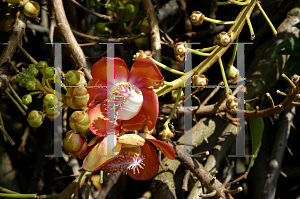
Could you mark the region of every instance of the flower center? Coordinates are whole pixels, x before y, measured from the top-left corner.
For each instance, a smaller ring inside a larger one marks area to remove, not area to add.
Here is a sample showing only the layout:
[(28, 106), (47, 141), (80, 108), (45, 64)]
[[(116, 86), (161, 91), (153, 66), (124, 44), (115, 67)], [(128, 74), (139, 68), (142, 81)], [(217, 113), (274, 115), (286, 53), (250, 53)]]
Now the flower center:
[(114, 85), (110, 92), (109, 101), (114, 101), (114, 108), (116, 116), (117, 119), (126, 120), (128, 120), (132, 118), (138, 114), (142, 106), (143, 102), (143, 97), (142, 93), (139, 88), (135, 87), (135, 86), (128, 82), (122, 82), (120, 83), (114, 84)]
[(134, 152), (122, 152), (120, 155), (121, 157), (116, 158), (114, 161), (102, 168), (103, 171), (112, 174), (118, 172), (122, 172), (126, 173), (126, 171), (131, 170), (133, 170), (133, 174), (138, 173), (140, 173), (139, 169), (145, 169), (142, 167), (146, 165), (142, 162), (145, 158), (144, 156), (138, 153)]

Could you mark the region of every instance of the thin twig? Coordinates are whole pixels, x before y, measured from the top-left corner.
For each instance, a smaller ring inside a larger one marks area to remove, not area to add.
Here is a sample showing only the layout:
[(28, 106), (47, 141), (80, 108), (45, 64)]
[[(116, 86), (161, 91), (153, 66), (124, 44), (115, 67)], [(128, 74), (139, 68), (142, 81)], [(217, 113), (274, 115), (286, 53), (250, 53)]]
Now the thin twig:
[(111, 17), (106, 15), (101, 14), (94, 12), (83, 6), (81, 4), (74, 0), (69, 0), (75, 5), (80, 8), (89, 13), (95, 16), (103, 19), (108, 20), (110, 21), (111, 19)]
[(183, 177), (182, 190), (184, 191), (188, 191), (188, 183), (191, 172), (189, 169), (186, 169), (185, 172), (184, 179)]

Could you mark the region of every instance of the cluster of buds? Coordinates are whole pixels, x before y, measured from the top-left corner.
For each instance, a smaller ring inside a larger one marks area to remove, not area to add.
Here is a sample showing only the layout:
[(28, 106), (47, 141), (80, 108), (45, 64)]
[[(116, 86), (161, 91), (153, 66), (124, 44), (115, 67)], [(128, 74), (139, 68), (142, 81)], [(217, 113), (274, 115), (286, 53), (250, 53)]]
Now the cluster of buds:
[(226, 106), (229, 110), (236, 109), (237, 109), (238, 103), (238, 99), (234, 96), (230, 94), (228, 96), (227, 94), (226, 102)]
[(231, 42), (232, 44), (232, 38), (230, 33), (227, 33), (223, 31), (223, 32), (220, 33), (217, 37), (217, 45), (221, 47), (225, 47), (229, 45)]
[(89, 94), (87, 90), (87, 89), (83, 86), (87, 84), (84, 73), (80, 71), (74, 70), (72, 70), (67, 72), (65, 77), (66, 81), (65, 83), (68, 85), (79, 85), (78, 87), (70, 88), (67, 89), (67, 94), (66, 92), (65, 100), (68, 106), (73, 109), (82, 109), (86, 107), (89, 100)]
[(83, 111), (77, 111), (73, 112), (69, 119), (69, 124), (72, 130), (68, 132), (67, 133), (63, 140), (63, 146), (66, 152), (72, 156), (73, 157), (77, 158), (84, 149), (86, 148), (87, 144), (86, 139), (89, 132), (90, 120), (90, 119), (87, 113)]
[(194, 75), (192, 78), (193, 82), (193, 86), (199, 86), (201, 87), (197, 89), (201, 91), (202, 91), (204, 86), (208, 85), (208, 80), (209, 82), (208, 78), (204, 77), (206, 76), (204, 75), (200, 74), (202, 75)]
[(176, 59), (177, 60), (181, 62), (183, 62), (185, 60), (185, 56), (189, 51), (186, 43), (180, 42), (178, 43), (174, 46), (174, 55)]
[(191, 21), (194, 26), (200, 25), (202, 24), (205, 17), (200, 11), (195, 11), (191, 13), (190, 19)]
[(52, 121), (54, 121), (60, 114), (61, 113), (60, 108), (61, 104), (58, 100), (56, 96), (53, 94), (46, 94), (43, 100), (43, 111), (46, 115), (46, 117)]

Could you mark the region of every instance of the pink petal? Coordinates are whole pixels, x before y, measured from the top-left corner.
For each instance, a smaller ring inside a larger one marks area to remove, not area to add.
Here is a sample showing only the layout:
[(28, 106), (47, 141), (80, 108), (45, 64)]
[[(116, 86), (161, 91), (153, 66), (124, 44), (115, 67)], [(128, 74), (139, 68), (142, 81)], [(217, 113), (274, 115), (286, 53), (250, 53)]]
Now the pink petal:
[[(123, 145), (117, 142), (116, 141), (116, 135), (115, 138), (115, 145), (111, 147), (110, 147), (108, 142), (107, 144), (107, 137), (105, 137), (102, 141), (102, 142), (97, 143), (90, 152), (83, 162), (82, 168), (86, 170), (92, 172), (100, 169), (108, 164), (118, 157), (116, 156), (120, 153), (122, 146)], [(109, 150), (113, 150), (114, 148), (114, 152), (112, 155), (108, 155), (107, 152)]]
[(144, 162), (145, 166), (142, 167), (145, 169), (139, 168), (139, 172), (141, 173), (136, 173), (134, 175), (132, 170), (128, 170), (127, 172), (130, 177), (136, 180), (147, 180), (151, 179), (154, 175), (156, 175), (159, 169), (157, 154), (156, 155), (155, 149), (146, 142), (145, 142), (144, 146), (141, 147), (141, 153), (145, 158), (143, 162)]
[(143, 133), (142, 133), (138, 134), (138, 135), (144, 138), (148, 141), (155, 145), (158, 149), (159, 150), (167, 157), (172, 160), (176, 159), (175, 158), (176, 153), (174, 149), (167, 143), (163, 141), (159, 140), (158, 140), (154, 137), (151, 135)]
[[(115, 79), (115, 83), (123, 82), (127, 82), (129, 74), (129, 71), (127, 66), (123, 59), (117, 57), (113, 58), (108, 57), (104, 57), (93, 65), (91, 70), (91, 74), (93, 78), (99, 79), (103, 82), (107, 82), (107, 60), (114, 60), (114, 64), (115, 68), (114, 67)], [(113, 82), (113, 78), (108, 78), (108, 83), (112, 83)]]
[(156, 123), (158, 117), (159, 111), (159, 107), (158, 98), (156, 94), (153, 90), (153, 89), (144, 88), (140, 88), (143, 94), (143, 102), (142, 109), (144, 112), (146, 116), (147, 122), (148, 130), (152, 130), (154, 127)]
[(134, 117), (129, 120), (125, 120), (121, 121), (123, 122), (122, 128), (126, 131), (131, 131), (138, 130), (142, 129), (143, 125), (147, 123), (145, 114), (143, 110), (141, 109), (139, 113)]
[[(101, 112), (100, 106), (105, 102), (103, 102), (89, 109), (87, 112), (89, 116), (90, 120), (91, 123), (89, 128), (92, 133), (100, 137), (106, 137), (107, 135), (107, 131), (108, 131), (106, 127), (108, 122), (105, 117)], [(115, 123), (115, 130), (114, 128), (115, 134), (119, 132), (121, 130), (121, 126), (120, 121), (117, 121), (116, 125)]]
[(129, 76), (129, 80), (128, 81), (133, 84), (139, 88), (147, 88), (151, 86), (156, 87), (160, 86), (163, 82), (164, 78), (157, 67), (154, 62), (149, 59), (144, 58), (140, 59), (139, 59), (133, 63)]
[[(107, 89), (104, 87), (97, 87), (93, 88), (87, 88), (87, 90), (90, 96), (88, 104), (89, 108), (90, 107), (94, 105), (98, 102), (100, 102), (106, 99), (107, 93)], [(89, 81), (88, 85), (102, 86), (106, 86), (106, 82), (103, 82), (99, 79), (93, 79)]]
[(92, 149), (97, 143), (102, 141), (103, 139), (103, 137), (99, 137), (97, 136), (93, 138), (88, 144), (85, 149), (82, 150), (79, 156), (80, 159), (89, 153)]

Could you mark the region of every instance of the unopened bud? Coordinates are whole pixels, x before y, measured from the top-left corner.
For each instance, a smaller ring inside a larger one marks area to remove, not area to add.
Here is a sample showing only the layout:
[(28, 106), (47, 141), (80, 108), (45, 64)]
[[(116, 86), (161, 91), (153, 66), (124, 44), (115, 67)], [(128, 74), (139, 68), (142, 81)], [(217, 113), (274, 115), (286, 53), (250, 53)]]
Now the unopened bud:
[(82, 111), (76, 111), (74, 112), (73, 112), (69, 119), (69, 123), (72, 130), (82, 133), (83, 133), (87, 131), (90, 125), (90, 121), (89, 117), (87, 113)]
[(24, 6), (24, 14), (28, 17), (34, 18), (38, 16), (40, 11), (40, 6), (37, 2), (33, 1), (31, 1), (27, 2)]
[(64, 139), (63, 140), (63, 146), (66, 151), (67, 152), (73, 157), (77, 158), (82, 151), (84, 150), (87, 145), (87, 142), (75, 131), (72, 130), (68, 132), (67, 133)]
[(44, 116), (42, 112), (40, 111), (34, 110), (32, 111), (28, 114), (27, 121), (29, 125), (35, 128), (39, 127), (43, 122), (44, 120)]
[(89, 95), (86, 88), (82, 87), (79, 87), (75, 88), (69, 88), (66, 94), (66, 102), (69, 107), (73, 109), (81, 109), (86, 107), (89, 100)]
[(233, 42), (232, 41), (231, 34), (227, 33), (223, 31), (223, 32), (220, 33), (217, 37), (217, 45), (222, 46), (220, 47), (225, 47), (229, 44)]
[(174, 136), (174, 135), (169, 128), (168, 125), (164, 125), (163, 128), (164, 128), (159, 134), (162, 140), (167, 141), (171, 138), (175, 137)]
[(190, 19), (192, 23), (194, 26), (201, 25), (203, 22), (203, 20), (205, 16), (199, 11), (194, 11), (190, 17)]

